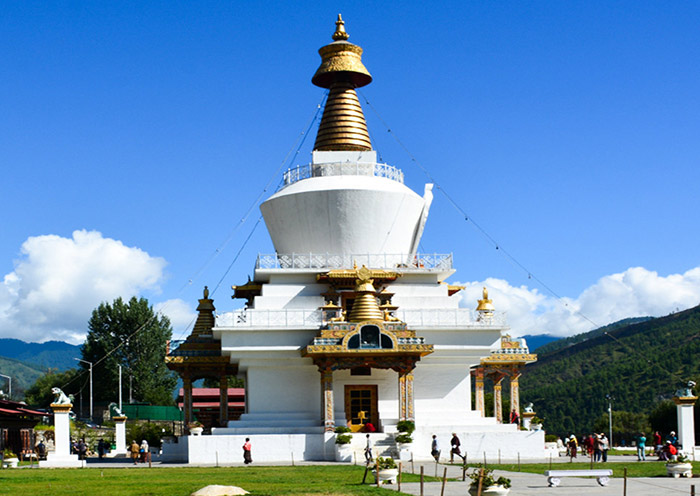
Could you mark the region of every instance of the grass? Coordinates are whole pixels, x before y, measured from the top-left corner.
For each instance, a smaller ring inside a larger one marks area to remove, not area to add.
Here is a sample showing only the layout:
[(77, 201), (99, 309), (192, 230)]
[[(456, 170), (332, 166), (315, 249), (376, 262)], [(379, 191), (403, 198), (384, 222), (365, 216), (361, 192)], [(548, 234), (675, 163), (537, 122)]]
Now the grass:
[[(624, 469), (627, 468), (627, 478), (646, 477), (667, 477), (666, 466), (666, 462), (658, 461), (637, 462), (635, 458), (635, 461), (623, 462), (617, 462), (595, 463), (593, 469), (609, 469), (613, 470), (613, 478), (620, 478), (624, 477)], [(489, 468), (514, 472), (524, 472), (542, 474), (548, 470), (577, 470), (591, 469), (590, 462), (575, 462), (573, 463), (555, 463), (551, 465), (548, 463), (523, 463), (518, 466), (518, 464), (488, 464)], [(693, 463), (694, 471), (700, 467), (700, 462)], [(470, 469), (478, 465), (473, 464), (469, 464)]]
[[(131, 468), (43, 469), (35, 468), (7, 470), (0, 470), (0, 495), (20, 495), (49, 494), (53, 496), (107, 495), (111, 496), (152, 495), (185, 496), (205, 486), (212, 484), (240, 486), (254, 495), (288, 495), (359, 496), (401, 494), (391, 490), (378, 488), (371, 484), (375, 478), (368, 473), (367, 484), (361, 484), (364, 472), (364, 466), (317, 465), (290, 467), (227, 467), (217, 468), (185, 467)], [(419, 475), (404, 473), (403, 482), (415, 482), (419, 480)], [(426, 476), (426, 481), (435, 479)]]

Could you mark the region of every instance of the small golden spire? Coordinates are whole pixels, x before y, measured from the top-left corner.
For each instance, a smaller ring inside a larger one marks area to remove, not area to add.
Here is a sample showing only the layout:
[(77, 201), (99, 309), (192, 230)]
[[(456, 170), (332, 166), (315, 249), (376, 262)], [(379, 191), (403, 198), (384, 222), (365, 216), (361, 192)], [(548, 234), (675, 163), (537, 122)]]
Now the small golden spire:
[(363, 264), (362, 268), (358, 269), (355, 290), (356, 294), (348, 320), (350, 322), (373, 321), (380, 321), (384, 320), (384, 314), (380, 309), (377, 300), (376, 291), (373, 285), (373, 279), (371, 279), (371, 271)]
[(345, 30), (344, 26), (344, 22), (342, 19), (341, 14), (339, 14), (336, 23), (336, 30), (332, 37), (333, 40), (337, 41), (341, 40), (344, 41), (349, 38), (349, 34)]
[(493, 313), (495, 309), (491, 301), (488, 297), (488, 292), (486, 287), (484, 286), (482, 296), (483, 294), (483, 299), (478, 300), (478, 305), (476, 310), (480, 312), (489, 313)]
[(330, 90), (326, 103), (314, 147), (318, 151), (372, 151), (370, 139), (361, 105), (357, 97), (355, 89), (369, 84), (373, 78), (361, 62), (362, 48), (346, 41), (349, 36), (345, 30), (343, 18), (339, 15), (336, 24), (336, 29), (332, 37), (334, 41), (318, 50), (323, 61), (311, 80), (313, 84)]

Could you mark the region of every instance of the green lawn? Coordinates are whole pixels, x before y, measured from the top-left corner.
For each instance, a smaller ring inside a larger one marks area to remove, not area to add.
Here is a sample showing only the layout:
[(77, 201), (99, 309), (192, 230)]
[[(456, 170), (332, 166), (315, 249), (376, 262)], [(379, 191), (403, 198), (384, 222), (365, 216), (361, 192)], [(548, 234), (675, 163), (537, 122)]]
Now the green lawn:
[[(609, 469), (613, 470), (613, 477), (624, 477), (624, 468), (627, 468), (627, 477), (667, 477), (666, 462), (660, 461), (637, 462), (636, 459), (627, 462), (616, 462), (594, 463), (593, 469)], [(549, 463), (527, 464), (493, 464), (489, 463), (488, 467), (493, 469), (510, 471), (515, 472), (520, 471), (524, 472), (542, 474), (551, 468)], [(582, 470), (591, 468), (590, 462), (576, 462), (572, 463), (552, 463), (551, 470), (557, 470), (578, 469)], [(700, 462), (693, 463), (695, 472), (700, 466)], [(472, 472), (472, 467), (476, 467), (476, 465), (469, 464), (468, 472)]]
[[(405, 494), (378, 488), (370, 483), (375, 479), (368, 473), (367, 484), (361, 484), (364, 472), (364, 466), (321, 465), (323, 466), (202, 468), (179, 467), (129, 468), (43, 469), (33, 468), (0, 470), (0, 495), (105, 496), (155, 495), (185, 496), (207, 485), (214, 484), (239, 486), (255, 495), (356, 495)], [(405, 473), (402, 481), (419, 481), (419, 476)]]

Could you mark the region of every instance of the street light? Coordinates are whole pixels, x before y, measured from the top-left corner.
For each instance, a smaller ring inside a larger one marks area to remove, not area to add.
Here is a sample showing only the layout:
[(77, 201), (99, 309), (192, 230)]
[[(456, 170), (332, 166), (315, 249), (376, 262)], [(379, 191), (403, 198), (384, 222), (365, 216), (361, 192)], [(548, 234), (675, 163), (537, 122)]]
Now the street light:
[(605, 396), (608, 401), (609, 405), (608, 404), (609, 420), (609, 430), (610, 436), (609, 443), (611, 450), (613, 446), (612, 427), (612, 402), (614, 399), (613, 395), (607, 394)]
[(83, 362), (89, 364), (90, 390), (90, 418), (92, 421), (93, 411), (93, 363), (82, 359), (76, 358), (73, 359), (80, 362)]
[(11, 401), (12, 396), (11, 381), (11, 377), (6, 375), (0, 374), (0, 377), (3, 377), (8, 379), (9, 383), (9, 390), (8, 399), (10, 399)]

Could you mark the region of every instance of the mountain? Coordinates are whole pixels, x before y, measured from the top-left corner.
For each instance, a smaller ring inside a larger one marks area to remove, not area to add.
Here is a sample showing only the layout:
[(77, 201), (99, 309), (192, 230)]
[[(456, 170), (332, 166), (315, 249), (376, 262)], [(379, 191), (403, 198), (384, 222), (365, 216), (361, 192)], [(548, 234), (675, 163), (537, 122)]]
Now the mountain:
[(700, 378), (700, 311), (700, 306), (659, 318), (629, 319), (582, 335), (560, 340), (538, 349), (538, 361), (526, 366), (520, 382), (522, 403), (533, 402), (538, 416), (545, 419), (545, 426), (551, 433), (564, 434), (590, 432), (596, 420), (607, 413), (607, 394), (614, 396), (613, 410), (649, 414), (663, 399), (670, 399), (683, 381)]
[(80, 357), (80, 346), (73, 345), (59, 341), (49, 341), (42, 343), (29, 343), (16, 339), (5, 338), (0, 340), (0, 357), (6, 357), (21, 361), (34, 367), (45, 370), (52, 368), (61, 371), (76, 367), (77, 363), (73, 358)]
[(560, 340), (561, 338), (547, 334), (543, 334), (541, 335), (525, 335), (520, 337), (525, 339), (529, 349), (532, 352), (539, 351), (542, 347), (547, 345), (553, 342)]
[[(23, 392), (33, 384), (39, 376), (41, 376), (45, 371), (17, 360), (9, 358), (0, 357), (0, 373), (11, 377), (12, 384), (12, 395), (13, 399), (21, 399), (25, 396)], [(9, 381), (4, 377), (0, 379), (0, 388), (5, 393), (9, 393)]]

